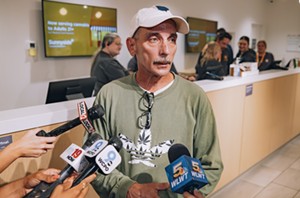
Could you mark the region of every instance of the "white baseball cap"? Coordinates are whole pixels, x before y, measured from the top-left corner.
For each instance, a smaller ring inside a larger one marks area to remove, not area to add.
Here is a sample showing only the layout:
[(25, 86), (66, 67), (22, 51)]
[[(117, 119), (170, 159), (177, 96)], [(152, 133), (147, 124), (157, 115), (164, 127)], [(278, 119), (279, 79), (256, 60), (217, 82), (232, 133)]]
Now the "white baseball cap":
[(167, 7), (161, 6), (152, 6), (152, 7), (140, 9), (137, 13), (133, 18), (132, 21), (131, 32), (130, 37), (131, 35), (132, 37), (139, 27), (151, 28), (169, 19), (172, 19), (176, 24), (177, 32), (181, 33), (186, 34), (189, 32), (189, 26), (186, 20), (182, 17), (173, 15)]

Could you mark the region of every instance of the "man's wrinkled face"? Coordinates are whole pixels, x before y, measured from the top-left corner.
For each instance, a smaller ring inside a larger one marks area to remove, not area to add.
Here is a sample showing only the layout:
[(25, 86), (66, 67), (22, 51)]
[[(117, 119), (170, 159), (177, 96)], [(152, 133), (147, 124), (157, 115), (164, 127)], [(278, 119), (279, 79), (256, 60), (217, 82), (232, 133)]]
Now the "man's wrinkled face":
[(136, 33), (133, 39), (134, 45), (131, 52), (137, 56), (138, 64), (138, 70), (142, 70), (150, 73), (157, 76), (163, 76), (169, 73), (177, 47), (176, 43), (177, 39), (176, 28), (174, 21), (168, 20), (154, 27), (150, 28), (146, 28), (140, 27)]

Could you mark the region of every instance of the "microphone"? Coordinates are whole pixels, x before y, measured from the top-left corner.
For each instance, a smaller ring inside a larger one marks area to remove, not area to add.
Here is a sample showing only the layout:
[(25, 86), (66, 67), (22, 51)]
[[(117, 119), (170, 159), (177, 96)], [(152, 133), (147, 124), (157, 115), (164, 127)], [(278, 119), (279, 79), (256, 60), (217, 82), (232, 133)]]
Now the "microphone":
[(79, 115), (80, 116), (68, 122), (63, 125), (56, 128), (47, 133), (43, 130), (39, 131), (36, 135), (39, 136), (43, 136), (48, 137), (61, 135), (63, 133), (81, 124), (86, 128), (89, 133), (94, 132), (95, 130), (92, 125), (91, 120), (97, 119), (103, 116), (104, 114), (104, 110), (102, 106), (100, 105), (96, 105), (87, 110), (85, 102), (79, 102), (77, 106)]
[(218, 75), (208, 72), (206, 72), (205, 75), (205, 79), (217, 80), (221, 80), (219, 81), (224, 80), (224, 77)]
[(175, 144), (170, 147), (168, 152), (168, 156), (170, 163), (165, 169), (171, 188), (172, 192), (179, 193), (181, 194), (187, 191), (192, 194), (193, 194), (194, 189), (199, 189), (208, 184), (207, 179), (202, 167), (199, 159), (193, 158), (189, 156), (191, 156), (188, 150), (184, 145), (180, 144)]
[(95, 157), (89, 159), (93, 160), (89, 165), (89, 166), (84, 169), (76, 178), (72, 186), (76, 186), (77, 185), (84, 179), (90, 175), (97, 171), (102, 174), (106, 175), (112, 172), (121, 162), (121, 157), (119, 154), (119, 152), (122, 147), (122, 141), (117, 137), (113, 137), (108, 141), (108, 145)]
[[(69, 164), (60, 172), (60, 176), (55, 182), (51, 183), (42, 182), (35, 187), (32, 191), (24, 196), (24, 198), (37, 198), (42, 197), (42, 198), (46, 197), (50, 197), (52, 191), (68, 177), (73, 173), (75, 169), (72, 165), (77, 164), (79, 164), (82, 162), (74, 162), (73, 164)], [(87, 139), (82, 147), (86, 152), (90, 151), (89, 153), (93, 151), (98, 154), (106, 145), (107, 141), (103, 140), (100, 134), (96, 133), (92, 133), (88, 139)], [(78, 149), (77, 152), (71, 151), (70, 156), (72, 156), (72, 152), (73, 153), (77, 155), (76, 159), (80, 158), (78, 157), (84, 154), (84, 152), (79, 153)], [(102, 142), (102, 144), (99, 143)]]

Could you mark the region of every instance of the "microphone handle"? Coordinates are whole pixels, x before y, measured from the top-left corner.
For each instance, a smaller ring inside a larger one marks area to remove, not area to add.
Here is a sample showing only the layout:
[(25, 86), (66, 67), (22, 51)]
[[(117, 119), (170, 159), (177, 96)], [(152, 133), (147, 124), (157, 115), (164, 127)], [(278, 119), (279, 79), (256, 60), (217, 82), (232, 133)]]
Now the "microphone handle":
[(81, 122), (79, 118), (76, 118), (72, 120), (67, 123), (52, 130), (47, 134), (50, 136), (58, 136), (60, 135), (66, 131), (71, 129), (81, 124)]
[[(54, 129), (48, 133), (42, 130), (37, 133), (36, 135), (39, 136), (50, 137), (54, 136), (58, 136), (65, 132), (66, 131), (71, 129), (81, 124), (81, 121), (79, 117), (78, 117), (74, 119), (57, 128)], [(102, 106), (98, 106), (98, 105), (89, 109), (87, 113), (87, 118), (91, 120), (93, 120), (99, 118), (104, 115), (104, 111)]]
[(66, 131), (71, 129), (75, 127), (80, 124), (81, 124), (81, 122), (79, 118), (76, 118), (64, 124), (63, 125), (56, 128), (47, 133), (43, 130), (39, 131), (36, 135), (38, 136), (49, 137), (58, 136), (65, 132)]
[(72, 185), (72, 187), (78, 185), (82, 180), (91, 175), (99, 169), (98, 165), (95, 163), (93, 163), (89, 165), (87, 169), (86, 167), (86, 169), (82, 171), (82, 173), (77, 176)]

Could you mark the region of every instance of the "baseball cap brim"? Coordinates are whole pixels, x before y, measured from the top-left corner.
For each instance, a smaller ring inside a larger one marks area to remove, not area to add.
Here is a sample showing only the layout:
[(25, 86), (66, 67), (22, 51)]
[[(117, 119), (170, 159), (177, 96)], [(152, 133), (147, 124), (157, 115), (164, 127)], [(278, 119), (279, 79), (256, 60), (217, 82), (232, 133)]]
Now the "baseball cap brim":
[(173, 15), (169, 10), (163, 11), (158, 9), (157, 6), (155, 6), (148, 8), (144, 8), (138, 11), (138, 12), (134, 17), (132, 21), (132, 26), (131, 31), (132, 31), (131, 35), (133, 36), (137, 29), (140, 27), (150, 28), (158, 25), (163, 22), (167, 20), (173, 20), (176, 24), (176, 28), (178, 33), (187, 34), (189, 31), (189, 26), (186, 20), (182, 17)]

